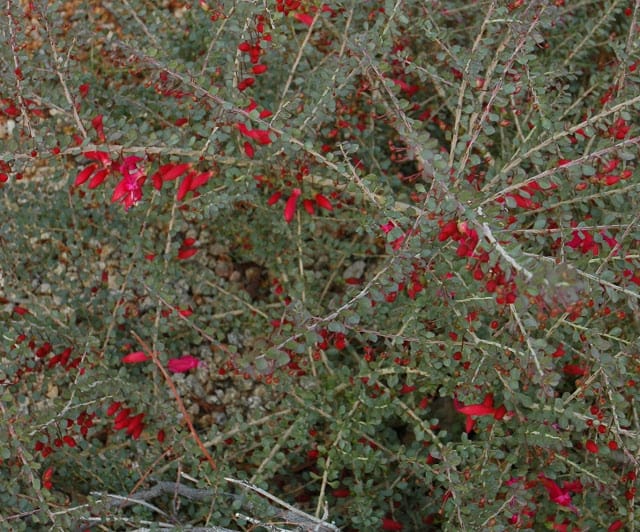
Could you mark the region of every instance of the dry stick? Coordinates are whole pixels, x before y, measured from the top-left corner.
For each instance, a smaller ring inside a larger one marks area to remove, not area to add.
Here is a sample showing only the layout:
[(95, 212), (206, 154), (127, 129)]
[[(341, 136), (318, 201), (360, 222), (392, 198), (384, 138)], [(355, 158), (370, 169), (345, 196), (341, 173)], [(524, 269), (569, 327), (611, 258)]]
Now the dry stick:
[[(475, 53), (481, 42), (482, 37), (484, 36), (486, 27), (495, 7), (495, 2), (492, 2), (488, 9), (477, 36), (473, 44), (470, 56), (464, 70), (464, 76), (460, 85), (457, 104), (455, 108), (453, 132), (449, 155), (449, 167), (452, 168), (454, 164), (455, 152), (456, 147), (460, 134), (460, 124), (462, 116), (462, 111), (464, 107), (464, 98), (466, 89), (468, 85), (468, 74), (470, 65), (473, 57), (475, 57)], [(506, 48), (506, 43), (510, 40), (511, 36), (508, 32), (496, 51), (494, 60), (485, 77), (485, 84), (490, 85), (491, 77), (493, 71), (497, 65), (502, 49)]]
[(156, 459), (147, 470), (139, 479), (129, 493), (127, 497), (132, 497), (138, 490), (151, 474), (154, 469), (158, 463), (162, 461), (167, 457), (172, 454), (172, 449), (168, 448), (159, 456)]
[[(638, 17), (640, 14), (640, 2), (636, 0), (633, 12), (629, 25), (625, 50), (628, 57), (632, 57), (634, 50), (634, 42), (637, 47), (637, 39)], [(620, 93), (625, 84), (625, 81), (628, 70), (628, 66), (624, 61), (620, 61), (616, 75), (614, 78), (613, 89), (616, 96)]]
[(257, 470), (251, 477), (250, 482), (255, 483), (258, 479), (258, 475), (260, 475), (263, 470), (281, 448), (283, 443), (287, 441), (293, 430), (296, 426), (297, 418), (294, 421), (285, 432), (285, 433), (278, 437), (278, 442), (273, 446), (268, 455), (261, 463)]
[(591, 43), (594, 35), (599, 30), (601, 25), (608, 22), (609, 17), (619, 2), (619, 0), (615, 0), (610, 3), (605, 13), (600, 16), (594, 17), (593, 24), (590, 24), (590, 29), (584, 36), (580, 43), (572, 47), (572, 49), (565, 59), (562, 65), (563, 70), (571, 64), (575, 57), (587, 43)]
[(538, 373), (541, 377), (544, 375), (540, 362), (538, 359), (537, 354), (531, 342), (530, 336), (528, 335), (526, 330), (514, 305), (510, 303), (509, 308), (512, 314), (516, 321), (517, 325), (521, 332), (526, 342), (527, 346), (536, 366)]
[(319, 526), (325, 527), (332, 531), (338, 532), (339, 528), (332, 524), (310, 515), (292, 506), (264, 490), (248, 482), (225, 477), (226, 481), (257, 493), (276, 503), (285, 508), (294, 515), (300, 516), (302, 518), (306, 521), (310, 521), (316, 526), (321, 527)]
[(32, 128), (27, 109), (26, 103), (23, 95), (23, 91), (21, 81), (21, 77), (18, 73), (20, 72), (20, 63), (17, 56), (18, 46), (16, 36), (16, 29), (17, 25), (11, 12), (12, 8), (12, 0), (7, 0), (6, 14), (8, 22), (9, 34), (9, 43), (12, 53), (14, 65), (14, 75), (18, 101), (20, 107), (21, 117), (28, 131), (31, 138), (35, 138), (35, 134)]
[[(640, 136), (636, 136), (622, 141), (613, 145), (591, 153), (584, 155), (565, 164), (548, 169), (538, 174), (528, 178), (523, 181), (508, 186), (497, 193), (481, 202), (480, 206), (493, 202), (510, 192), (518, 190), (529, 184), (550, 176), (563, 170), (579, 165), (590, 160), (597, 159), (609, 153), (633, 144), (640, 144)], [(505, 173), (507, 170), (503, 169), (501, 173)], [(532, 210), (531, 212), (536, 212), (540, 210)], [(531, 149), (528, 153), (532, 153)]]
[[(482, 126), (486, 121), (491, 111), (494, 102), (503, 86), (505, 78), (511, 66), (516, 60), (520, 52), (524, 47), (530, 34), (534, 31), (546, 6), (542, 5), (525, 33), (523, 33), (511, 55), (504, 66), (503, 74), (496, 83), (485, 106), (483, 111), (478, 119), (478, 113), (472, 113), (470, 118), (469, 131), (471, 137), (467, 143), (459, 165), (460, 170), (457, 175), (460, 176), (468, 161), (471, 155), (472, 149), (476, 146), (476, 142), (482, 130)], [(492, 64), (494, 69), (497, 64), (497, 57)], [(500, 50), (495, 51), (499, 55)]]
[(227, 439), (230, 438), (236, 434), (244, 431), (249, 427), (262, 425), (268, 422), (273, 418), (280, 416), (286, 416), (291, 414), (295, 410), (288, 408), (267, 415), (259, 419), (248, 422), (245, 427), (238, 426), (224, 433), (217, 436), (211, 440), (205, 443), (205, 447), (211, 447), (217, 445)]
[(289, 75), (282, 92), (279, 106), (274, 115), (274, 119), (280, 114), (285, 105), (285, 98), (289, 89), (298, 66), (302, 58), (303, 52), (310, 39), (312, 33), (315, 25), (320, 15), (321, 11), (317, 10), (316, 14), (308, 28), (307, 32), (302, 43), (298, 49), (298, 53), (290, 70)]
[[(227, 347), (219, 342), (186, 316), (179, 313), (178, 317), (187, 324), (190, 328), (194, 330), (213, 345), (226, 353), (230, 355), (232, 354)], [(171, 304), (159, 294), (155, 293), (153, 289), (143, 282), (142, 284), (146, 291), (154, 297), (155, 297), (170, 310), (175, 310), (175, 306)], [(241, 315), (247, 311), (237, 309), (239, 310), (232, 310), (221, 313), (211, 315), (211, 319), (220, 319), (230, 315)], [(266, 308), (273, 308), (280, 307), (281, 303), (274, 303), (266, 306)]]
[(610, 251), (608, 255), (602, 262), (596, 270), (595, 275), (600, 275), (604, 269), (606, 265), (620, 250), (623, 242), (631, 231), (633, 226), (637, 224), (640, 219), (640, 214), (635, 216), (633, 220), (628, 224), (623, 233), (617, 240), (616, 238), (616, 243)]
[[(250, 303), (244, 300), (232, 293), (226, 290), (220, 286), (210, 281), (206, 280), (205, 284), (212, 287), (235, 300), (241, 304), (247, 307), (250, 311), (255, 313), (259, 315), (268, 320), (269, 316), (261, 310)], [(280, 306), (279, 302), (276, 306)]]
[[(328, 476), (330, 469), (331, 459), (331, 455), (327, 454), (326, 460), (324, 466), (324, 471), (322, 477), (321, 485), (315, 512), (316, 517), (319, 517), (321, 509), (326, 505), (326, 501), (324, 501), (325, 493), (328, 482)], [(357, 400), (349, 412), (344, 418), (348, 421), (353, 416), (360, 405), (360, 400)], [(341, 427), (334, 441), (328, 451), (337, 446), (342, 438), (344, 427)]]
[(151, 350), (148, 345), (135, 331), (131, 331), (132, 335), (138, 342), (147, 356), (151, 357), (163, 376), (169, 387), (184, 418), (194, 440), (200, 449), (203, 455), (207, 460), (213, 470), (217, 469), (216, 464), (197, 434), (189, 415), (171, 377), (166, 370), (158, 358), (157, 353)]
[(69, 105), (78, 129), (85, 140), (88, 135), (80, 118), (76, 104), (73, 99), (70, 92), (64, 77), (61, 72), (59, 67), (60, 63), (55, 44), (52, 35), (48, 20), (44, 13), (40, 12), (39, 14), (44, 26), (52, 53), (53, 59), (54, 69), (62, 87), (66, 99)]
[[(640, 300), (640, 293), (622, 287), (591, 274), (588, 273), (576, 267), (574, 267), (575, 272), (579, 275), (594, 282), (612, 289), (612, 290), (623, 293), (635, 299)], [(551, 257), (547, 257), (525, 252), (524, 256), (530, 256), (554, 265), (556, 264), (555, 260)]]
[[(506, 166), (501, 169), (491, 181), (483, 186), (480, 192), (485, 192), (494, 187), (499, 181), (501, 176), (504, 175), (535, 153), (555, 142), (574, 133), (580, 129), (590, 126), (599, 120), (624, 109), (629, 108), (640, 101), (640, 95), (639, 95), (601, 112), (573, 126), (566, 130), (561, 131), (544, 140), (521, 155), (517, 156), (510, 161)], [(484, 202), (485, 203), (492, 201), (513, 189), (514, 185), (507, 187)], [(531, 182), (531, 178), (515, 186), (517, 188)], [(564, 166), (569, 167), (571, 163)]]

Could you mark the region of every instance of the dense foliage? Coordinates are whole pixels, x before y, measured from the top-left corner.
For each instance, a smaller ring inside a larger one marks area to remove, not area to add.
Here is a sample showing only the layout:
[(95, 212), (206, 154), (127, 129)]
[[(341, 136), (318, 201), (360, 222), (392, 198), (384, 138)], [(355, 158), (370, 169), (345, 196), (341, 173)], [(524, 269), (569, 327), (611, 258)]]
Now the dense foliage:
[(0, 525), (15, 530), (127, 529), (144, 526), (245, 530), (267, 526), (307, 530), (634, 530), (640, 430), (637, 408), (640, 365), (640, 206), (638, 161), (640, 138), (640, 4), (636, 1), (362, 1), (164, 1), (81, 2), (8, 0), (1, 9), (0, 92), (0, 292), (1, 340)]

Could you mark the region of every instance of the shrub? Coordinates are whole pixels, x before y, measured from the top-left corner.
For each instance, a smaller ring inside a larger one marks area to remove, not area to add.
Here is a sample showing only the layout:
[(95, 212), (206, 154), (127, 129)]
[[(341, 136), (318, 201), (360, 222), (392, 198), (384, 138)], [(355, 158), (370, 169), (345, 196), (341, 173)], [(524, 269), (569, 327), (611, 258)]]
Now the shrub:
[(280, 528), (370, 530), (634, 529), (638, 442), (637, 397), (640, 263), (638, 255), (638, 4), (633, 2), (345, 2), (127, 2), (120, 3), (8, 2), (4, 9), (0, 119), (3, 142), (0, 158), (4, 220), (0, 232), (2, 331), (2, 433), (0, 437), (2, 524), (13, 529), (169, 526), (250, 529), (269, 523)]

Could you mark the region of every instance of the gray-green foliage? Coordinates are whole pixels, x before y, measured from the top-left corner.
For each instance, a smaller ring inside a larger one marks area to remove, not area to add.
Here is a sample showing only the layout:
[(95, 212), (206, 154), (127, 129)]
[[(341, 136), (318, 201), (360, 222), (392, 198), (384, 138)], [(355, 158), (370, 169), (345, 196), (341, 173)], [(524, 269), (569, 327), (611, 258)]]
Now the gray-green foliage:
[[(279, 522), (284, 515), (224, 478), (246, 479), (309, 514), (324, 515), (341, 527), (359, 529), (495, 530), (567, 525), (582, 529), (635, 526), (631, 477), (637, 449), (638, 245), (638, 10), (623, 3), (505, 2), (346, 2), (324, 6), (308, 1), (284, 14), (275, 3), (232, 2), (156, 3), (133, 1), (108, 3), (8, 2), (0, 26), (4, 47), (0, 53), (0, 173), (3, 177), (0, 252), (2, 431), (0, 438), (0, 524), (18, 530), (100, 524), (114, 529), (155, 523), (251, 529), (250, 519)], [(123, 175), (119, 165), (134, 155), (147, 176), (139, 203), (128, 209), (111, 197)], [(107, 410), (115, 401), (146, 417), (140, 439), (132, 439)], [(92, 151), (107, 152), (112, 165), (105, 183), (73, 185), (77, 175), (95, 161)], [(163, 480), (182, 487), (141, 504), (115, 506), (107, 495), (130, 496)], [(189, 353), (206, 364), (167, 383), (158, 366)], [(145, 349), (138, 337), (157, 354), (157, 363), (123, 364), (122, 356)], [(151, 176), (181, 162), (192, 166), (157, 189)], [(210, 180), (181, 200), (176, 199), (187, 180), (210, 170)], [(290, 224), (282, 216), (296, 187), (302, 191)], [(186, 425), (179, 401), (185, 404), (201, 446)], [(254, 62), (243, 43), (262, 46)], [(193, 246), (199, 251), (184, 261), (178, 257)], [(51, 489), (41, 487), (52, 467)], [(104, 141), (94, 121), (102, 115)], [(268, 69), (253, 75), (256, 63)]]

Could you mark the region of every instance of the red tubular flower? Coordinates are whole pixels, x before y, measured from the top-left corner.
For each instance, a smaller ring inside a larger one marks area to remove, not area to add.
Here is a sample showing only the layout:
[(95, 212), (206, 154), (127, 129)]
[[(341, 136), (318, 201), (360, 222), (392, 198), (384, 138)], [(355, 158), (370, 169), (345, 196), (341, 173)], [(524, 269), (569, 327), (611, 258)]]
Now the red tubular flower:
[(109, 166), (112, 162), (108, 153), (104, 151), (86, 151), (82, 153), (86, 158), (100, 162), (104, 167)]
[(567, 507), (577, 514), (577, 510), (573, 505), (571, 501), (571, 495), (568, 489), (560, 488), (556, 482), (548, 478), (543, 474), (539, 474), (539, 479), (547, 491), (551, 500), (560, 506)]
[(314, 18), (312, 15), (305, 13), (294, 13), (293, 16), (294, 18), (303, 24), (310, 27), (313, 22)]
[(621, 177), (617, 175), (605, 175), (601, 180), (602, 183), (606, 186), (611, 186), (617, 183), (621, 180)]
[(387, 531), (402, 531), (403, 529), (403, 524), (390, 518), (386, 517), (382, 519), (382, 530)]
[(596, 454), (600, 451), (596, 443), (592, 440), (588, 440), (585, 444), (586, 450), (594, 454)]
[(175, 373), (184, 373), (198, 367), (202, 362), (198, 359), (190, 355), (187, 355), (177, 358), (170, 359), (167, 364), (167, 368), (170, 372)]
[(132, 430), (130, 435), (132, 439), (137, 440), (140, 436), (144, 428), (144, 424), (140, 423), (142, 424), (139, 424)]
[(93, 118), (91, 122), (98, 136), (99, 141), (105, 143), (106, 139), (103, 128), (103, 115), (98, 115)]
[(112, 416), (119, 410), (122, 404), (121, 402), (117, 401), (118, 402), (113, 402), (108, 408), (106, 414), (107, 412), (107, 416), (111, 417)]
[(249, 130), (246, 125), (242, 123), (238, 123), (236, 126), (241, 133), (262, 145), (266, 145), (271, 143), (272, 141), (269, 135), (269, 131), (265, 130), (255, 129)]
[(472, 430), (474, 423), (473, 416), (480, 416), (491, 415), (498, 419), (503, 418), (506, 413), (506, 408), (503, 412), (503, 407), (496, 409), (493, 405), (493, 394), (489, 393), (485, 397), (482, 403), (466, 406), (459, 402), (457, 398), (454, 398), (454, 408), (459, 412), (466, 416), (465, 426), (465, 430), (468, 434)]
[(51, 491), (52, 485), (53, 487), (52, 483), (53, 471), (54, 473), (53, 467), (48, 467), (44, 472), (42, 476), (42, 486), (46, 489)]
[(284, 211), (284, 217), (286, 222), (289, 223), (293, 220), (295, 213), (298, 199), (301, 194), (301, 190), (298, 188), (294, 188), (291, 195), (287, 201)]
[(146, 180), (146, 174), (138, 167), (138, 163), (143, 160), (136, 156), (128, 156), (123, 161), (119, 168), (119, 170), (123, 177), (115, 188), (111, 198), (112, 203), (117, 202), (122, 202), (126, 210), (135, 205), (142, 197), (142, 186)]
[(192, 178), (190, 186), (190, 190), (193, 191), (200, 187), (205, 185), (213, 175), (213, 171), (205, 171), (207, 172), (202, 172), (196, 175)]
[(271, 206), (278, 202), (282, 195), (282, 191), (277, 191), (271, 195), (267, 202), (268, 205)]
[(153, 174), (151, 178), (154, 188), (161, 190), (163, 183), (167, 181), (175, 180), (189, 170), (191, 166), (189, 163), (182, 163), (178, 164), (174, 163), (169, 163), (162, 166)]
[(125, 408), (121, 410), (120, 410), (117, 416), (115, 417), (114, 422), (115, 424), (119, 424), (127, 420), (129, 416), (132, 411), (131, 408)]
[(315, 201), (316, 203), (319, 207), (328, 211), (332, 211), (333, 207), (329, 199), (324, 196), (323, 195), (319, 193), (315, 195)]
[(150, 359), (143, 351), (139, 351), (137, 352), (133, 352), (123, 357), (121, 360), (123, 363), (132, 364), (144, 362)]
[(192, 180), (196, 173), (195, 171), (191, 171), (184, 176), (178, 188), (176, 196), (177, 201), (183, 201), (187, 193), (192, 190)]
[(315, 213), (314, 205), (312, 201), (308, 199), (304, 199), (306, 200), (303, 200), (303, 206), (306, 212), (311, 215), (314, 215)]
[(131, 436), (135, 432), (138, 427), (143, 425), (142, 421), (144, 417), (145, 413), (140, 413), (128, 419), (128, 422), (126, 426), (126, 433)]
[(401, 388), (399, 393), (404, 395), (412, 392), (416, 390), (418, 388), (415, 386), (411, 385), (403, 384)]
[(193, 256), (198, 252), (198, 248), (188, 247), (181, 247), (178, 252), (178, 257), (180, 260), (184, 260), (189, 258)]
[(246, 141), (245, 141), (243, 146), (244, 150), (246, 156), (253, 160), (255, 153), (255, 152), (253, 147), (250, 142)]
[(624, 524), (622, 520), (616, 520), (611, 524), (607, 530), (607, 532), (617, 532), (618, 530), (622, 530), (624, 526)]
[(182, 163), (180, 164), (169, 164), (164, 166), (160, 169), (163, 182), (175, 180), (187, 171), (190, 167), (190, 163)]

